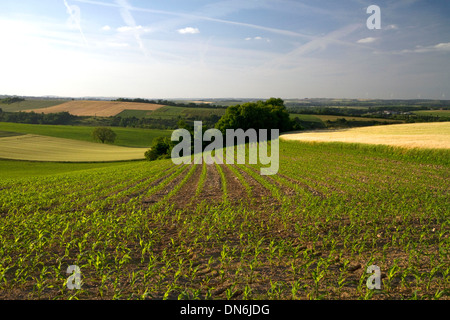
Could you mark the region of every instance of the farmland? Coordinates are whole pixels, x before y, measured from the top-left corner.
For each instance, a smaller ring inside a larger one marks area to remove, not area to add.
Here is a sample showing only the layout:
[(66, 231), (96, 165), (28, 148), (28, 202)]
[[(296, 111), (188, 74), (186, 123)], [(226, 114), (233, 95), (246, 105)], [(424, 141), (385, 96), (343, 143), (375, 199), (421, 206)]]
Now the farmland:
[(93, 162), (135, 160), (140, 160), (144, 159), (144, 153), (149, 148), (136, 148), (122, 147), (104, 144), (44, 136), (27, 134), (18, 136), (6, 137), (0, 138), (0, 158), (6, 159), (36, 161), (77, 162)]
[(28, 100), (13, 103), (9, 104), (0, 104), (0, 108), (4, 111), (9, 112), (18, 112), (27, 110), (31, 109), (36, 112), (40, 112), (42, 108), (43, 109), (59, 105), (68, 101), (60, 99), (50, 100), (46, 100), (26, 99)]
[[(221, 108), (192, 108), (182, 107), (164, 106), (154, 111), (140, 110), (133, 109), (129, 110), (125, 110), (117, 115), (123, 117), (130, 117), (134, 116), (140, 118), (144, 117), (148, 118), (159, 119), (170, 119), (189, 118), (194, 118), (207, 117), (213, 115), (221, 116), (225, 113), (225, 109)], [(132, 108), (132, 106), (129, 107)]]
[(431, 148), (446, 149), (450, 148), (450, 122), (440, 122), (438, 123), (426, 123), (404, 124), (398, 124), (379, 127), (351, 128), (353, 129), (331, 131), (296, 133), (290, 133), (283, 135), (282, 139), (293, 140), (327, 142), (336, 142), (359, 143), (397, 146), (411, 148)]
[(156, 110), (163, 106), (156, 104), (136, 103), (113, 101), (80, 101), (71, 101), (44, 108), (39, 108), (39, 111), (32, 108), (23, 111), (33, 111), (47, 113), (69, 112), (73, 115), (80, 116), (94, 116), (105, 117), (114, 116), (127, 109), (140, 110)]
[[(46, 299), (331, 299), (449, 299), (449, 268), (450, 230), (448, 204), (449, 180), (448, 151), (417, 150), (414, 154), (387, 147), (291, 141), (281, 140), (280, 145), (280, 172), (273, 176), (259, 176), (259, 165), (174, 165), (170, 160), (125, 163), (51, 175), (0, 180), (0, 298)], [(67, 277), (66, 270), (69, 265), (80, 266), (82, 278), (82, 289), (72, 291), (66, 288)], [(367, 290), (366, 281), (370, 275), (365, 271), (369, 265), (378, 265), (382, 273), (382, 289)], [(0, 166), (12, 165), (0, 160)]]
[[(91, 142), (93, 142), (92, 133), (94, 127), (84, 126), (49, 125), (18, 124), (16, 123), (0, 123), (0, 131), (7, 132), (10, 134), (14, 133), (19, 134), (30, 134), (77, 140)], [(153, 139), (159, 136), (170, 136), (172, 131), (168, 130), (129, 128), (112, 128), (117, 134), (117, 138), (113, 145), (131, 147), (147, 147), (151, 146)]]

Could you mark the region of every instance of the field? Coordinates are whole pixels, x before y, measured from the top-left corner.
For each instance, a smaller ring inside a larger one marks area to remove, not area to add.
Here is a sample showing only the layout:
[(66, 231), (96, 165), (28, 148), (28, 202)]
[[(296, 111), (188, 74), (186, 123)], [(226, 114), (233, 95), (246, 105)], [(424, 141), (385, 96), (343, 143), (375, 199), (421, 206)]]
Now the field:
[(34, 99), (28, 100), (27, 98), (27, 100), (10, 104), (0, 104), (0, 107), (3, 111), (8, 112), (17, 112), (32, 109), (36, 112), (40, 112), (41, 111), (37, 109), (43, 109), (59, 105), (64, 103), (68, 101), (66, 100), (32, 100)]
[(440, 122), (437, 123), (392, 124), (394, 125), (370, 127), (331, 131), (296, 133), (288, 133), (282, 136), (283, 139), (290, 140), (312, 141), (323, 142), (337, 142), (356, 143), (373, 144), (397, 146), (411, 148), (432, 148), (446, 149), (450, 148), (450, 122)]
[(13, 179), (35, 177), (45, 176), (58, 174), (62, 174), (85, 170), (109, 167), (114, 166), (118, 166), (118, 162), (106, 162), (84, 163), (66, 163), (22, 161), (0, 159), (0, 179)]
[[(425, 150), (410, 153), (382, 146), (363, 146), (325, 143), (321, 144), (281, 140), (280, 145), (280, 172), (273, 176), (259, 176), (259, 165), (175, 165), (169, 160), (127, 163), (47, 176), (0, 180), (0, 299), (332, 299), (450, 299), (450, 231), (448, 201), (450, 185), (448, 150), (435, 151)], [(68, 265), (79, 265), (82, 281), (81, 291), (66, 289)], [(366, 285), (369, 265), (376, 265), (381, 269), (382, 286), (380, 290), (369, 290)], [(10, 163), (0, 161), (0, 171)]]
[[(7, 132), (10, 134), (14, 133), (23, 134), (30, 134), (77, 140), (91, 142), (93, 142), (92, 134), (94, 127), (84, 126), (47, 125), (18, 124), (14, 123), (4, 123), (0, 122), (0, 131)], [(153, 139), (159, 136), (170, 136), (173, 131), (167, 130), (131, 128), (115, 127), (111, 129), (118, 135), (113, 145), (129, 147), (151, 147)]]
[(323, 121), (335, 121), (343, 118), (348, 121), (368, 121), (385, 122), (389, 122), (396, 123), (401, 122), (397, 120), (387, 119), (378, 118), (358, 117), (343, 116), (325, 115), (317, 115), (318, 118)]
[(139, 110), (132, 109), (130, 110), (125, 110), (117, 115), (123, 117), (149, 118), (158, 119), (165, 119), (167, 120), (172, 119), (183, 118), (187, 119), (194, 118), (207, 117), (213, 115), (221, 116), (225, 114), (225, 109), (215, 108), (191, 108), (183, 107), (165, 106), (153, 111)]
[(136, 160), (144, 159), (144, 153), (149, 148), (136, 148), (122, 147), (111, 145), (68, 139), (28, 134), (18, 136), (4, 137), (0, 138), (0, 158), (16, 160), (39, 161), (79, 162), (100, 162), (113, 161)]
[(413, 113), (420, 115), (438, 117), (450, 117), (450, 110), (422, 110), (420, 111), (416, 111)]
[(152, 111), (162, 107), (162, 105), (142, 103), (121, 102), (115, 101), (80, 101), (71, 101), (46, 108), (41, 108), (38, 110), (31, 108), (24, 111), (32, 111), (46, 113), (68, 112), (73, 115), (80, 116), (94, 116), (105, 117), (114, 116), (127, 109), (140, 110), (147, 110)]

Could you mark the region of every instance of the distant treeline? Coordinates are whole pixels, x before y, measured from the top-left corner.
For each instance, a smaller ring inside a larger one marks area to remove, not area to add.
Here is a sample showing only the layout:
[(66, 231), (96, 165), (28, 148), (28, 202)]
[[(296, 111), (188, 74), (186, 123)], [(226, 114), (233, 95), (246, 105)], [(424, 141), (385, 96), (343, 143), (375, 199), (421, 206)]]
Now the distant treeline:
[[(408, 122), (431, 122), (450, 121), (449, 117), (440, 117), (428, 115), (419, 115), (411, 112), (420, 110), (416, 107), (412, 106), (382, 106), (363, 108), (350, 108), (328, 107), (298, 107), (288, 106), (288, 112), (296, 114), (321, 115), (330, 115), (347, 117), (349, 116), (356, 117), (383, 118), (397, 120), (402, 120)], [(450, 109), (449, 107), (444, 107), (438, 108), (427, 106), (419, 109), (422, 110), (437, 110), (442, 109), (446, 110)]]
[(13, 103), (25, 101), (25, 99), (18, 97), (6, 97), (8, 98), (0, 99), (0, 104), (8, 104), (8, 105)]
[[(116, 116), (110, 117), (96, 117), (76, 116), (66, 112), (43, 114), (45, 113), (25, 112), (3, 112), (0, 107), (0, 122), (6, 122), (30, 124), (70, 125), (85, 125), (98, 126), (98, 125), (114, 127), (128, 127), (154, 129), (177, 129), (178, 127), (177, 123), (181, 118), (166, 119), (127, 117)], [(213, 114), (208, 116), (198, 117), (194, 119), (187, 118), (183, 119), (192, 124), (194, 120), (202, 121), (205, 126), (212, 129), (221, 117)]]
[(52, 113), (48, 114), (31, 112), (3, 112), (0, 108), (0, 121), (5, 122), (21, 123), (30, 124), (43, 124), (62, 125), (66, 125), (71, 124), (77, 117), (72, 115), (68, 112)]
[(132, 99), (124, 98), (120, 98), (114, 101), (124, 102), (145, 103), (153, 104), (157, 104), (176, 107), (197, 108), (228, 108), (225, 106), (206, 103), (198, 103), (188, 102), (190, 103), (177, 102), (166, 100), (160, 99), (156, 100), (152, 100), (139, 98)]
[(302, 107), (327, 107), (338, 106), (343, 107), (347, 106), (356, 107), (386, 107), (390, 108), (396, 106), (416, 106), (436, 108), (446, 107), (450, 107), (450, 100), (430, 100), (424, 99), (402, 100), (396, 99), (386, 100), (382, 100), (378, 99), (372, 100), (343, 99), (338, 101), (333, 99), (310, 99), (308, 100), (304, 100), (301, 102), (287, 102), (286, 105), (288, 108), (295, 107), (293, 108)]

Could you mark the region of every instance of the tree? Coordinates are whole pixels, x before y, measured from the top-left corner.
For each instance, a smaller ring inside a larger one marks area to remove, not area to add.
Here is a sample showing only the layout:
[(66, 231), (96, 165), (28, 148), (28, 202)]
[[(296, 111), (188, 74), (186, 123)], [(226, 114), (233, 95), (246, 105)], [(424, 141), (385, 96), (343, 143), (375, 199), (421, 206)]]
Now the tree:
[(94, 129), (92, 135), (95, 141), (100, 141), (103, 143), (107, 142), (112, 143), (115, 141), (116, 137), (116, 133), (110, 129), (109, 128), (102, 127)]
[(172, 150), (174, 146), (174, 144), (169, 137), (157, 137), (153, 142), (152, 148), (145, 152), (145, 158), (150, 161), (152, 161), (160, 159), (165, 159), (170, 158)]
[(250, 129), (278, 129), (282, 132), (292, 130), (294, 127), (294, 123), (291, 119), (282, 99), (272, 98), (266, 101), (250, 102), (240, 105), (230, 106), (226, 111), (225, 115), (217, 122), (216, 127), (225, 134), (226, 129), (241, 129), (245, 130)]

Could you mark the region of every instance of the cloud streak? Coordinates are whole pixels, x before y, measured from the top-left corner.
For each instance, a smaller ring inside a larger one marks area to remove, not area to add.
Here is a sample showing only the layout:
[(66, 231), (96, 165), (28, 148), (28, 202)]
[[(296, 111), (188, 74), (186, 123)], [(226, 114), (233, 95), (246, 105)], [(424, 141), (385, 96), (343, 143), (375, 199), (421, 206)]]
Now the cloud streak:
[(64, 0), (64, 4), (67, 10), (66, 10), (69, 15), (69, 18), (67, 22), (70, 28), (77, 29), (78, 29), (87, 47), (88, 44), (87, 40), (85, 36), (81, 27), (81, 11), (79, 7), (75, 5), (69, 5), (67, 1), (65, 0)]
[(130, 11), (131, 7), (128, 2), (127, 0), (115, 0), (116, 3), (120, 9), (120, 13), (123, 20), (127, 26), (122, 28), (119, 32), (122, 31), (122, 32), (127, 31), (131, 31), (133, 34), (139, 47), (145, 56), (147, 56), (147, 52), (145, 48), (142, 40), (140, 35), (140, 31), (143, 29), (142, 26), (137, 26), (135, 20)]

